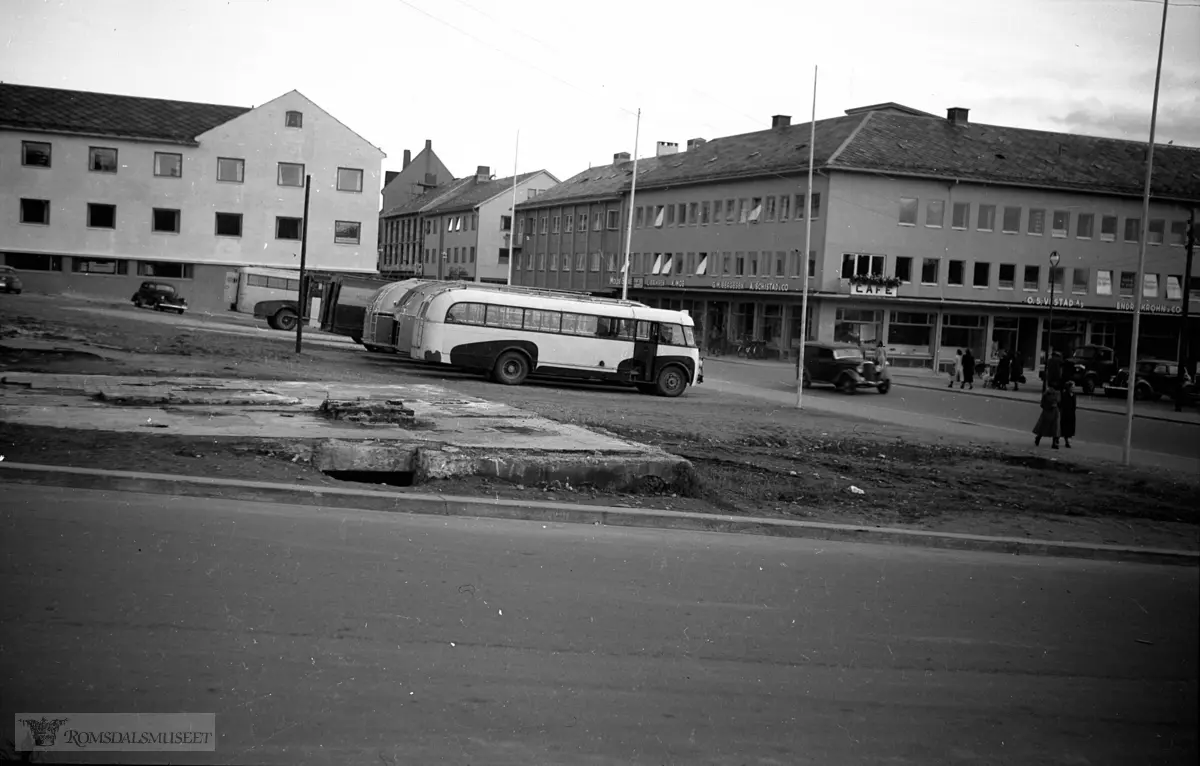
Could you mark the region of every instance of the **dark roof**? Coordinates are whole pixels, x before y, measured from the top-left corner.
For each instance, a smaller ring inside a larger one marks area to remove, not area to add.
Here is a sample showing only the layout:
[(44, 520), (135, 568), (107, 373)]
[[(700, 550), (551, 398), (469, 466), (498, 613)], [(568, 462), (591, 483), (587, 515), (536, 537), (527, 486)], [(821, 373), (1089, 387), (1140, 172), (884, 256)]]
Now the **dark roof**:
[(194, 143), (197, 136), (251, 110), (246, 107), (216, 105), (19, 85), (3, 83), (0, 87), (0, 127), (19, 130), (59, 132), (159, 140), (174, 143)]
[[(814, 164), (820, 169), (937, 177), (941, 179), (1135, 196), (1143, 195), (1145, 144), (1130, 141), (980, 124), (953, 125), (949, 120), (891, 103), (849, 110), (847, 116), (817, 121)], [(752, 177), (804, 174), (809, 163), (809, 123), (710, 140), (686, 152), (638, 161), (638, 190)], [(518, 210), (617, 197), (629, 191), (633, 162), (597, 167), (580, 173), (534, 199), (518, 204)], [(1200, 201), (1200, 148), (1156, 144), (1151, 194), (1157, 198)]]
[(470, 183), (474, 181), (474, 177), (455, 179), (439, 186), (432, 188), (403, 204), (381, 212), (381, 217), (391, 217), (414, 214), (425, 212), (433, 206), (459, 192)]
[[(502, 178), (479, 182), (473, 176), (466, 179), (469, 183), (459, 186), (454, 194), (438, 200), (434, 206), (422, 212), (435, 213), (450, 212), (460, 210), (470, 209), (506, 191), (510, 191), (514, 185), (513, 177)], [(546, 171), (538, 170), (532, 172), (521, 174), (517, 178), (517, 184), (522, 183), (532, 177)]]

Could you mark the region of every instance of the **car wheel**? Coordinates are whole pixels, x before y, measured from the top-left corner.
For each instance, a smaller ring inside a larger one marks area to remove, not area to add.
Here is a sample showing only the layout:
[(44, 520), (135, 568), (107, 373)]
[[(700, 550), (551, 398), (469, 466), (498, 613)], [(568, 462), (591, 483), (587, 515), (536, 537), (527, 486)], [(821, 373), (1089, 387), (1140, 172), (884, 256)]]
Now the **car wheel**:
[(185, 310), (182, 308), (177, 308), (179, 309), (175, 309), (175, 313), (179, 315), (183, 315)]
[(295, 330), (298, 322), (298, 316), (293, 310), (285, 308), (278, 311), (274, 317), (277, 328), (286, 331), (290, 331)]
[(144, 307), (144, 301), (140, 298), (135, 298), (133, 301), (135, 307), (140, 309)]
[(665, 367), (658, 374), (655, 385), (656, 392), (661, 396), (674, 398), (683, 394), (688, 385), (687, 375), (683, 369), (677, 365), (672, 364)]
[(509, 351), (500, 355), (493, 368), (493, 379), (500, 384), (513, 386), (522, 384), (528, 376), (530, 369), (529, 359), (522, 353), (515, 351)]
[(845, 394), (850, 394), (855, 392), (856, 388), (852, 379), (848, 375), (843, 377), (837, 382), (837, 387), (839, 391)]
[(890, 381), (884, 381), (878, 385), (877, 391), (881, 394), (887, 394), (890, 390)]
[(1149, 393), (1145, 386), (1136, 386), (1134, 392), (1134, 399), (1137, 401), (1146, 401), (1149, 397)]
[(1086, 395), (1091, 395), (1095, 392), (1096, 384), (1094, 377), (1086, 377), (1082, 383), (1082, 392)]

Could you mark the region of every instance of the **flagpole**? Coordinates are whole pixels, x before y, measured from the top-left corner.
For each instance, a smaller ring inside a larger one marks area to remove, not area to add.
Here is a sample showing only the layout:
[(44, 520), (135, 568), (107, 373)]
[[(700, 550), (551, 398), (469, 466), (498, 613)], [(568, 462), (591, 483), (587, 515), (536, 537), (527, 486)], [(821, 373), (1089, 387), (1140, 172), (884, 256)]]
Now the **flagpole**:
[(1145, 185), (1143, 197), (1143, 211), (1139, 241), (1139, 254), (1137, 275), (1134, 289), (1135, 293), (1126, 400), (1126, 420), (1123, 447), (1123, 465), (1131, 465), (1132, 437), (1141, 311), (1144, 286), (1146, 247), (1154, 151), (1154, 143), (1166, 24), (1169, 1), (1164, 0), (1161, 29), (1153, 97), (1146, 165)]
[[(519, 128), (516, 135), (516, 142), (514, 152), (514, 168), (512, 190), (512, 203), (509, 238), (509, 258), (507, 284), (511, 286), (513, 281), (513, 273), (516, 256), (517, 226), (517, 215), (516, 211), (517, 199), (517, 189), (518, 181), (517, 172), (519, 152)], [(478, 265), (476, 269), (478, 275)]]
[(627, 234), (622, 272), (622, 300), (627, 300), (629, 275), (631, 242), (634, 219), (638, 158), (638, 147), (640, 139), (640, 107), (637, 112), (637, 121), (635, 129), (635, 144), (633, 158), (633, 170), (627, 227)]
[(802, 275), (802, 291), (800, 333), (799, 364), (800, 373), (797, 378), (796, 399), (796, 408), (803, 408), (803, 372), (807, 333), (807, 311), (808, 307), (810, 248), (811, 244), (813, 183), (815, 145), (815, 124), (817, 81), (818, 68), (815, 64), (812, 104), (812, 112), (810, 122), (809, 161), (807, 191), (805, 199), (805, 245), (801, 261)]

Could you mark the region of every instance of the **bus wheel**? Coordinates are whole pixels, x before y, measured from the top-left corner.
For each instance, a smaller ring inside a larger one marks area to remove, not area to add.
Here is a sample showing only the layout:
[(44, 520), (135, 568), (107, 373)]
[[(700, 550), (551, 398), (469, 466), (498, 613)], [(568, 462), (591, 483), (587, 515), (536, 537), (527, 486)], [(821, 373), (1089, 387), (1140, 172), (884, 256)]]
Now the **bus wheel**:
[(529, 374), (529, 362), (526, 356), (519, 352), (509, 351), (502, 354), (496, 361), (492, 375), (495, 382), (507, 385), (521, 385)]
[(280, 329), (286, 331), (295, 330), (298, 320), (296, 313), (290, 309), (284, 308), (277, 312), (274, 317), (276, 326)]
[(660, 371), (656, 381), (656, 390), (659, 395), (667, 397), (679, 397), (686, 389), (688, 384), (686, 375), (682, 369), (676, 365), (669, 365)]

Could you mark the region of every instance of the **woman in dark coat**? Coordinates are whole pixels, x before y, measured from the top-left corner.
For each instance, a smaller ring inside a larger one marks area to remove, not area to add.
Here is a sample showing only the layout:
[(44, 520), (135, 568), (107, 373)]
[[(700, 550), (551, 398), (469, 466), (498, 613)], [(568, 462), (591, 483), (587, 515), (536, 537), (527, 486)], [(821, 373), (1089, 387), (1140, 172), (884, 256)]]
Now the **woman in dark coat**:
[(1011, 365), (1011, 359), (1006, 351), (1001, 351), (1000, 356), (997, 362), (996, 371), (994, 378), (994, 383), (996, 387), (1003, 390), (1007, 390), (1007, 386), (1009, 382)]
[(970, 348), (967, 348), (963, 355), (963, 379), (960, 388), (968, 387), (973, 390), (973, 379), (975, 375), (975, 358)]
[(1060, 415), (1061, 392), (1057, 389), (1052, 387), (1047, 387), (1041, 397), (1041, 414), (1033, 430), (1035, 437), (1035, 446), (1040, 444), (1041, 439), (1045, 436), (1052, 437), (1052, 449), (1058, 449), (1061, 430)]
[(1075, 436), (1076, 428), (1076, 414), (1077, 396), (1071, 381), (1067, 380), (1064, 384), (1059, 407), (1060, 411), (1060, 427), (1061, 435), (1067, 448), (1071, 448), (1070, 439)]

